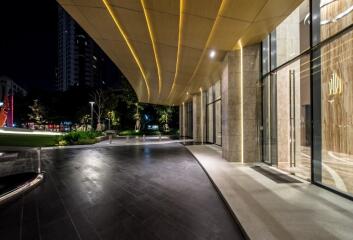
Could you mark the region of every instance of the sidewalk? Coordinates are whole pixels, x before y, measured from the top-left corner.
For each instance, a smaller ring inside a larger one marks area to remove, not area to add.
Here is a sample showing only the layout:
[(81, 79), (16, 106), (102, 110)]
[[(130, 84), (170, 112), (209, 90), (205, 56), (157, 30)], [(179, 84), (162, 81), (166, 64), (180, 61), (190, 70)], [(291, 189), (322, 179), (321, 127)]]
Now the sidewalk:
[(283, 240), (298, 239), (328, 240), (339, 239), (353, 239), (353, 202), (307, 182), (297, 183), (277, 183), (274, 181), (251, 168), (251, 166), (228, 162), (221, 157), (221, 148), (211, 145), (194, 145), (187, 147), (203, 167), (225, 199), (250, 239), (279, 239)]

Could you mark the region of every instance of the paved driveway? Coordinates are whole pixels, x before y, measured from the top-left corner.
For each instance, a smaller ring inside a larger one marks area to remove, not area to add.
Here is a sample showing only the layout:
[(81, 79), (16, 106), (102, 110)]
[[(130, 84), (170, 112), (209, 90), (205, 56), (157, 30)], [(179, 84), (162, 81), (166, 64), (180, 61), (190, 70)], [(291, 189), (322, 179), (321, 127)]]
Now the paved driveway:
[(0, 239), (48, 239), (52, 240), (89, 239), (145, 239), (177, 240), (198, 239), (242, 239), (239, 228), (234, 222), (231, 216), (200, 166), (187, 150), (178, 143), (169, 144), (72, 149), (47, 150), (43, 152), (43, 163), (46, 174), (44, 183), (23, 197), (0, 208)]

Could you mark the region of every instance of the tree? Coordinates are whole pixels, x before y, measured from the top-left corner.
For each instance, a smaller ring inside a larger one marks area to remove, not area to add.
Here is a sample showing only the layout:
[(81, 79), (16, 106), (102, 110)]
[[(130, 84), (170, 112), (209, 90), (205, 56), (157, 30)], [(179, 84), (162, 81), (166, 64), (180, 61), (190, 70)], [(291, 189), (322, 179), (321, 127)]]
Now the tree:
[(139, 131), (141, 128), (141, 117), (140, 110), (143, 110), (143, 108), (139, 103), (135, 103), (136, 107), (136, 111), (134, 115), (133, 116), (133, 117), (135, 121), (135, 131)]
[(162, 106), (158, 106), (157, 108), (157, 112), (159, 116), (159, 123), (163, 126), (163, 130), (167, 132), (168, 130), (169, 132), (169, 122), (173, 113), (173, 108), (168, 106), (169, 107)]
[(85, 114), (85, 115), (81, 117), (80, 122), (80, 123), (84, 125), (84, 131), (87, 131), (87, 127), (91, 120), (91, 118), (89, 114)]
[(96, 130), (98, 131), (102, 131), (101, 120), (104, 113), (105, 104), (106, 100), (106, 97), (103, 91), (100, 89), (101, 90), (97, 90), (92, 93), (91, 96), (94, 100), (95, 104), (95, 108), (94, 111), (97, 117), (97, 126)]
[(44, 119), (44, 108), (40, 103), (38, 99), (36, 99), (33, 101), (33, 105), (29, 106), (30, 110), (30, 111), (29, 115), (28, 113), (29, 121), (33, 121), (35, 124), (40, 125), (44, 124), (46, 122)]
[(120, 123), (120, 120), (118, 116), (117, 117), (117, 112), (115, 111), (108, 111), (107, 114), (108, 115), (106, 115), (110, 122), (110, 124), (113, 129), (117, 129)]

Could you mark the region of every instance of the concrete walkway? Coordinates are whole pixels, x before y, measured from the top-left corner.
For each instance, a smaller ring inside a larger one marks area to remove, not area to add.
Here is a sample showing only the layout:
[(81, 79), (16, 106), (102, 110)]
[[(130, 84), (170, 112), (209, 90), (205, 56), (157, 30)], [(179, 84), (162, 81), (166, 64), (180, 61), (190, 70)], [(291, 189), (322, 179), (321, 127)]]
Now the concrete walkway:
[(221, 157), (221, 149), (211, 145), (194, 145), (187, 147), (197, 159), (206, 171), (225, 199), (250, 239), (284, 239), (288, 240), (293, 239), (319, 239), (321, 240), (326, 239), (330, 240), (337, 239), (353, 239), (353, 202), (307, 182), (297, 183), (277, 183), (256, 171), (252, 169), (249, 165), (228, 162)]

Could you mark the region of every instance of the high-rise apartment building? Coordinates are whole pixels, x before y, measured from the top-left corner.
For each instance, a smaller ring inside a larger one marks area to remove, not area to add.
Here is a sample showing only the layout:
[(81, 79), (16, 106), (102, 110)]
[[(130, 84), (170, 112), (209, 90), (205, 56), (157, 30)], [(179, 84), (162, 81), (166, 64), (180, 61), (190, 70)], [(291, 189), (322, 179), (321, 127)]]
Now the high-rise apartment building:
[(56, 88), (59, 91), (65, 91), (74, 86), (88, 86), (92, 87), (104, 84), (102, 77), (101, 71), (104, 60), (103, 53), (93, 40), (88, 35), (66, 12), (66, 11), (58, 5), (58, 66)]

